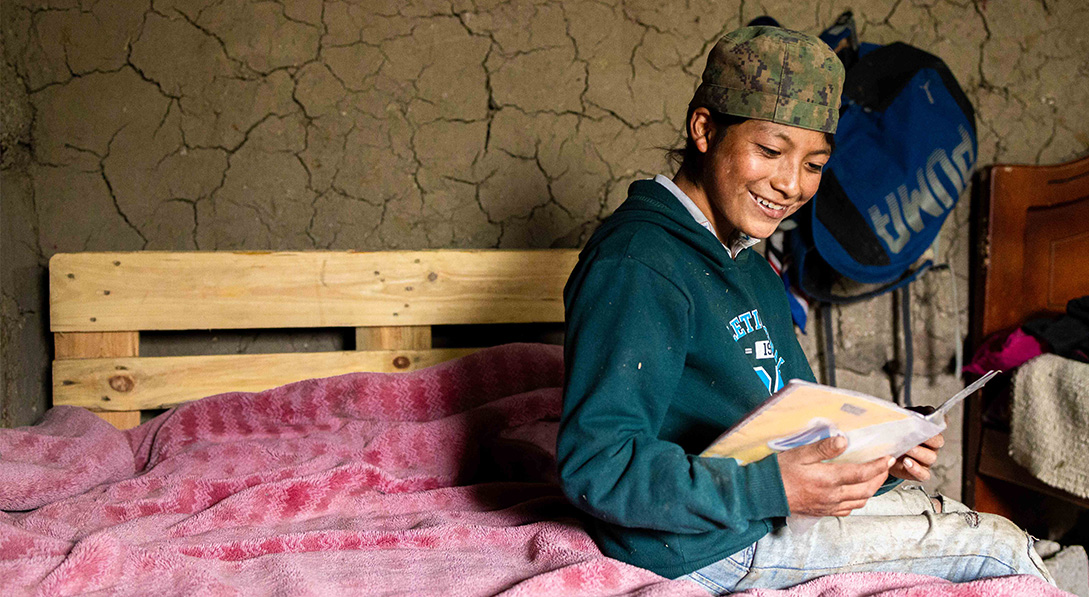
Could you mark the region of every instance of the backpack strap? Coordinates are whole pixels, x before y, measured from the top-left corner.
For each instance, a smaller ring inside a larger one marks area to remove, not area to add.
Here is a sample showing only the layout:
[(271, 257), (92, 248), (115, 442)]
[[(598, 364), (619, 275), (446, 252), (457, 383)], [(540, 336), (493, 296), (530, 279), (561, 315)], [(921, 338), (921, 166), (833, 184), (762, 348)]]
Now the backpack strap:
[(903, 373), (904, 379), (902, 389), (900, 404), (907, 407), (913, 406), (911, 395), (913, 372), (913, 340), (911, 328), (911, 302), (910, 284), (906, 284), (897, 291), (901, 309), (901, 319), (904, 342), (904, 362)]
[(825, 348), (825, 367), (823, 384), (836, 387), (835, 359), (834, 338), (834, 327), (832, 323), (832, 313), (831, 304), (826, 302), (819, 303), (819, 309), (822, 325)]
[[(913, 347), (913, 339), (911, 331), (911, 310), (910, 283), (906, 283), (895, 291), (899, 301), (904, 347), (902, 376), (903, 380), (902, 391), (898, 399), (893, 400), (902, 406), (910, 407), (914, 405), (911, 396), (914, 362)], [(824, 377), (823, 381), (824, 385), (836, 386), (834, 327), (832, 321), (832, 303), (826, 302), (819, 302), (819, 309), (823, 332), (824, 350)]]

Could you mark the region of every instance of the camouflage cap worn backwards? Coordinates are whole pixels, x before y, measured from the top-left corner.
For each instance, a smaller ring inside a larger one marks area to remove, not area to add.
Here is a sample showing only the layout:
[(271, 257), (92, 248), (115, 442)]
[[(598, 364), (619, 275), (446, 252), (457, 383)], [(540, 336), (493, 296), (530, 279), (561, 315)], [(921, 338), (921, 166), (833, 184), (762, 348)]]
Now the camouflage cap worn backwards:
[(691, 103), (695, 107), (705, 107), (725, 114), (764, 120), (834, 134), (838, 123), (838, 112), (844, 77), (844, 65), (828, 46), (818, 38), (807, 34), (774, 27), (758, 26), (738, 29), (721, 38), (711, 51), (699, 86)]

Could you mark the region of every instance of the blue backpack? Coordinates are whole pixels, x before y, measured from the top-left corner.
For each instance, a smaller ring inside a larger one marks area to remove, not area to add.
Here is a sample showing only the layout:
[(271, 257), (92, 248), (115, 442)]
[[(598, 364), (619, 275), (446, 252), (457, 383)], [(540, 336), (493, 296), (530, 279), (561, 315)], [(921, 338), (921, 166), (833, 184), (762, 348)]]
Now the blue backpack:
[[(825, 168), (819, 190), (811, 202), (794, 216), (797, 227), (792, 235), (795, 283), (809, 296), (824, 302), (843, 303), (865, 299), (908, 284), (931, 265), (930, 261), (917, 262), (934, 241), (942, 225), (971, 179), (977, 153), (974, 110), (944, 62), (934, 55), (900, 42), (888, 45), (860, 44), (856, 49), (834, 35), (850, 28), (834, 27), (821, 36), (835, 48), (848, 65), (834, 153)], [(870, 287), (851, 295), (835, 291), (841, 276)]]
[[(826, 383), (835, 386), (835, 365), (830, 304), (857, 302), (899, 288), (900, 319), (904, 329), (903, 403), (911, 405), (912, 360), (909, 284), (934, 264), (921, 257), (934, 242), (942, 225), (971, 179), (977, 153), (974, 109), (942, 59), (901, 42), (883, 46), (859, 43), (850, 10), (820, 36), (844, 62), (846, 72), (835, 150), (825, 167), (818, 193), (781, 228), (789, 230), (781, 247), (774, 239), (769, 250), (773, 263), (782, 262), (785, 286), (820, 302), (824, 324)], [(805, 330), (805, 310), (796, 299), (791, 304), (795, 321)]]

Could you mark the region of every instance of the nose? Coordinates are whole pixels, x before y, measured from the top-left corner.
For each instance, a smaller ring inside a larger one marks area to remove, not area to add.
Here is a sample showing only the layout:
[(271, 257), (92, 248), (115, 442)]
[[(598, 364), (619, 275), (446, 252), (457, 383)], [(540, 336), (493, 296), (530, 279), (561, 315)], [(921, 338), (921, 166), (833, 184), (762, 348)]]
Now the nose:
[(795, 199), (799, 197), (800, 193), (800, 181), (802, 164), (796, 164), (791, 160), (781, 160), (770, 181), (772, 188), (778, 192), (786, 199)]

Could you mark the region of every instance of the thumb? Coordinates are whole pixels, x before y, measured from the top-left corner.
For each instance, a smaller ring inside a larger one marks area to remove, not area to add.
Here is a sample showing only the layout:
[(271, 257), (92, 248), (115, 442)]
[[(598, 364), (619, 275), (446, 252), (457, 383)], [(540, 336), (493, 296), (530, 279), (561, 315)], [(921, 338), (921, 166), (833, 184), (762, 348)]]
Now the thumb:
[(812, 448), (812, 457), (814, 462), (828, 460), (841, 455), (847, 447), (848, 442), (846, 437), (842, 436), (833, 436), (807, 446), (807, 448)]

